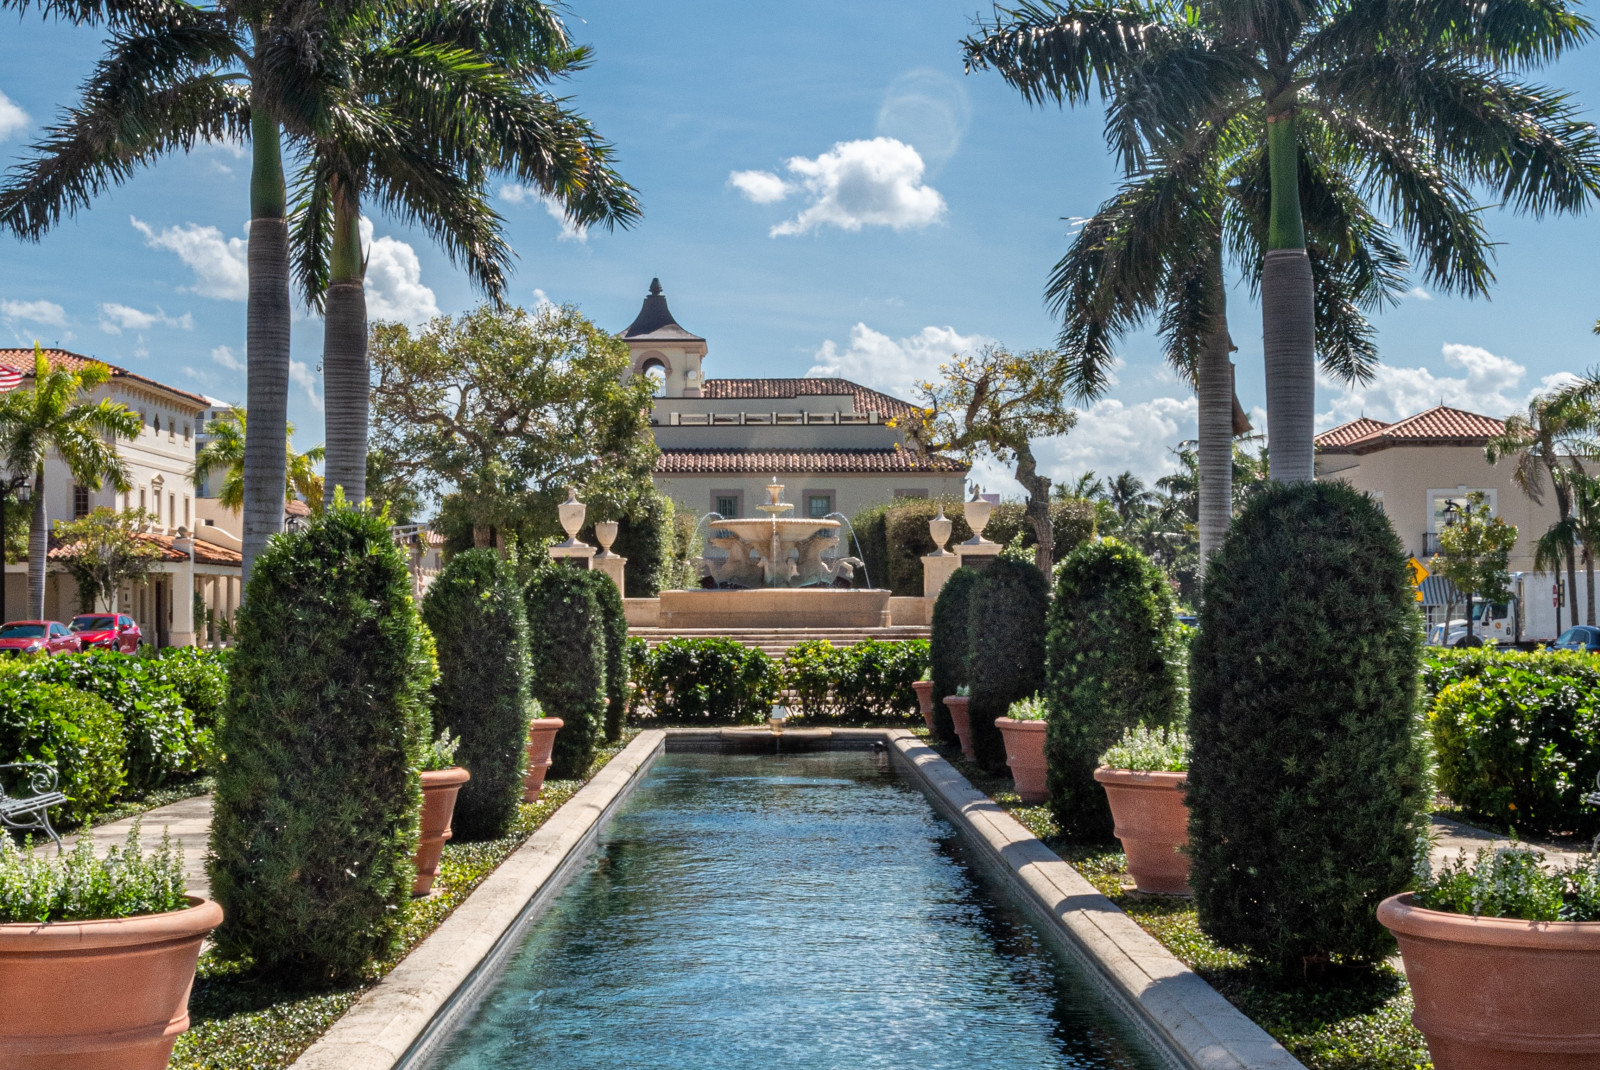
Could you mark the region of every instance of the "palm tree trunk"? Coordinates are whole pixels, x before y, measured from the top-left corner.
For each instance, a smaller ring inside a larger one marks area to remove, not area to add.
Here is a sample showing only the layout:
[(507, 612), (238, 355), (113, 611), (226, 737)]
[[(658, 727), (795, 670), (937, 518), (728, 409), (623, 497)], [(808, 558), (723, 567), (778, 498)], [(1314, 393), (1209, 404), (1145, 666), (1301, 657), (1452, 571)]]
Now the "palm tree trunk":
[(1586, 623), (1590, 626), (1594, 626), (1596, 622), (1595, 601), (1595, 584), (1594, 561), (1592, 548), (1585, 546), (1583, 550), (1587, 589), (1587, 616)]
[(1270, 472), (1272, 479), (1284, 482), (1308, 482), (1314, 478), (1315, 332), (1314, 285), (1305, 242), (1298, 187), (1298, 155), (1294, 118), (1291, 113), (1267, 119), (1271, 181), (1271, 209), (1268, 244), (1261, 284)]
[(32, 495), (33, 503), (28, 544), (28, 614), (34, 619), (44, 619), (45, 588), (48, 546), (48, 532), (45, 493), (45, 469), (42, 463), (35, 473)]
[(1036, 461), (1029, 445), (1025, 442), (1017, 451), (1016, 478), (1029, 495), (1024, 514), (1032, 525), (1036, 539), (1035, 562), (1048, 581), (1053, 565), (1054, 533), (1049, 514), (1049, 495), (1051, 480), (1038, 474)]
[(1198, 403), (1198, 492), (1199, 578), (1203, 579), (1209, 557), (1221, 546), (1230, 525), (1232, 508), (1233, 378), (1231, 359), (1232, 344), (1226, 314), (1225, 293), (1222, 289), (1221, 249), (1220, 242), (1214, 252), (1212, 268), (1216, 302), (1208, 335), (1200, 352), (1196, 386)]
[(1568, 578), (1566, 599), (1569, 609), (1570, 625), (1578, 624), (1576, 568), (1577, 556), (1577, 550), (1575, 546), (1569, 548), (1567, 555), (1567, 570)]
[(359, 240), (359, 206), (355, 189), (336, 178), (331, 182), (335, 214), (330, 279), (325, 301), (325, 336), (323, 362), (326, 422), (324, 504), (332, 504), (336, 486), (343, 488), (345, 500), (352, 505), (364, 501), (368, 434), (370, 374), (367, 344), (367, 317), (363, 281), (364, 269)]
[(290, 265), (285, 192), (279, 130), (257, 95), (253, 101), (251, 121), (253, 154), (250, 233), (248, 250), (247, 363), (247, 422), (243, 479), (242, 586), (247, 587), (253, 561), (265, 548), (269, 537), (283, 530), (286, 480), (287, 404), (290, 364)]

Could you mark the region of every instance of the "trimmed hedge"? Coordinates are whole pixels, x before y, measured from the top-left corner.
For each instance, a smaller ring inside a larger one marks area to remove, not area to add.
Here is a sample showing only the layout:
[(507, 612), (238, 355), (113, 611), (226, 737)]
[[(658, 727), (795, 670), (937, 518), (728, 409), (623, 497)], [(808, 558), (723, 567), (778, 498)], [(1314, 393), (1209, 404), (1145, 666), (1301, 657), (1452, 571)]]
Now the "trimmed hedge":
[[(962, 501), (954, 499), (917, 499), (899, 501), (884, 512), (885, 550), (888, 566), (887, 584), (896, 596), (923, 596), (923, 569), (921, 558), (935, 549), (928, 525), (942, 506), (953, 527), (947, 549), (970, 538), (972, 533), (964, 518)], [(1095, 535), (1095, 511), (1091, 502), (1075, 499), (1050, 503), (1050, 514), (1054, 535), (1053, 560), (1062, 560), (1073, 548)], [(1024, 549), (1036, 544), (1032, 526), (1025, 518), (1025, 506), (1019, 503), (1001, 503), (993, 508), (983, 536), (1004, 547), (1021, 534)], [(874, 571), (874, 582), (883, 587), (886, 581)]]
[(606, 742), (615, 742), (620, 739), (625, 721), (628, 698), (628, 628), (622, 596), (613, 580), (604, 571), (595, 570), (585, 573), (600, 612), (601, 626), (605, 636), (606, 705), (603, 720), (603, 733)]
[(527, 629), (523, 599), (508, 563), (494, 549), (480, 548), (456, 554), (431, 584), (421, 608), (422, 619), (434, 636), (440, 676), (433, 689), (433, 730), (447, 730), (460, 740), (455, 760), (472, 774), (458, 795), (452, 820), (454, 836), (472, 842), (502, 837), (515, 817), (521, 799), (530, 713)]
[(225, 955), (252, 958), (259, 970), (293, 985), (356, 977), (369, 962), (395, 950), (410, 901), (421, 798), (419, 767), (432, 731), (426, 702), (436, 678), (433, 644), (412, 599), (406, 562), (383, 519), (367, 510), (334, 507), (300, 531), (277, 535), (255, 562), (237, 625), (230, 692), (218, 742), (227, 759), (218, 767), (211, 841), (210, 888), (227, 915), (215, 938)]
[[(662, 589), (670, 589), (675, 548), (675, 507), (672, 500), (656, 492), (643, 497), (635, 506), (631, 515), (617, 517), (618, 533), (611, 550), (628, 560), (624, 574), (625, 596), (629, 598), (656, 598)], [(590, 521), (579, 533), (579, 540), (593, 546), (599, 545), (594, 535), (594, 522)]]
[(1379, 901), (1411, 886), (1414, 854), (1430, 800), (1417, 704), (1422, 629), (1402, 547), (1383, 511), (1363, 493), (1338, 483), (1274, 484), (1249, 502), (1209, 565), (1192, 661), (1191, 758), (1187, 781), (1192, 877), (1201, 929), (1217, 943), (1297, 975), (1333, 959), (1376, 962), (1393, 952), (1393, 940), (1374, 916)]
[(1132, 727), (1163, 728), (1183, 723), (1187, 712), (1186, 650), (1170, 585), (1161, 570), (1138, 549), (1110, 538), (1078, 547), (1058, 566), (1047, 634), (1047, 772), (1053, 815), (1067, 836), (1085, 842), (1109, 842), (1114, 824), (1103, 787), (1092, 778), (1101, 754)]
[(215, 731), (227, 695), (228, 683), (227, 657), (229, 652), (224, 650), (214, 651), (191, 647), (172, 647), (160, 651), (159, 659), (182, 703), (191, 712), (197, 731)]
[(932, 615), (930, 653), (931, 676), (933, 683), (933, 738), (949, 744), (956, 740), (950, 713), (943, 700), (968, 683), (969, 610), (972, 593), (978, 582), (978, 572), (963, 566), (955, 570), (945, 584), (935, 602)]
[(524, 590), (529, 632), (530, 691), (541, 704), (545, 716), (561, 718), (564, 726), (555, 734), (549, 778), (572, 779), (581, 776), (593, 759), (596, 742), (604, 726), (606, 693), (606, 631), (600, 607), (587, 573), (560, 562), (549, 561), (538, 566)]
[(667, 721), (749, 724), (761, 724), (783, 688), (783, 679), (777, 663), (759, 649), (747, 647), (729, 638), (673, 638), (664, 641), (651, 653), (647, 690), (655, 717)]
[(884, 642), (870, 638), (848, 646), (836, 647), (824, 639), (807, 641), (790, 648), (782, 662), (784, 689), (796, 694), (798, 707), (809, 723), (839, 723), (901, 719), (920, 721), (919, 708), (911, 684), (920, 678), (927, 665), (928, 641), (922, 640)]
[(1437, 764), (1437, 788), (1463, 809), (1480, 817), (1489, 828), (1512, 828), (1541, 835), (1575, 833), (1588, 838), (1600, 830), (1600, 814), (1582, 803), (1582, 795), (1594, 790), (1600, 767), (1600, 658), (1577, 652), (1492, 652), (1484, 648), (1449, 652), (1445, 658), (1429, 659), (1425, 688), (1440, 687), (1427, 715)]
[[(31, 680), (19, 672), (0, 675), (0, 754), (5, 762), (44, 762), (56, 768), (58, 788), (70, 799), (54, 820), (66, 827), (81, 823), (108, 807), (121, 791), (125, 782), (124, 743), (121, 714), (105, 700), (65, 684)], [(17, 771), (6, 770), (7, 788), (18, 790)]]
[(1046, 618), (1050, 603), (1049, 583), (1033, 563), (1005, 554), (979, 573), (968, 606), (968, 682), (970, 690), (968, 713), (976, 762), (989, 773), (1000, 775), (1007, 770), (1006, 747), (994, 719), (1006, 715), (1013, 702), (1035, 695), (1044, 686)]

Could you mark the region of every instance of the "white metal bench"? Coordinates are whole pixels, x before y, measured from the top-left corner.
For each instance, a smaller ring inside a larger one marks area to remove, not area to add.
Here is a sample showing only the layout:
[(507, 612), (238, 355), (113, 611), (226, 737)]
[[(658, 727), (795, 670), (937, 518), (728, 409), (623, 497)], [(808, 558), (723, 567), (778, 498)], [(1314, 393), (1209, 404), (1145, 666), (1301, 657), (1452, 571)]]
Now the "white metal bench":
[(57, 787), (57, 771), (47, 763), (0, 763), (0, 827), (23, 831), (43, 831), (61, 848), (61, 839), (50, 823), (49, 808), (68, 802), (67, 798)]

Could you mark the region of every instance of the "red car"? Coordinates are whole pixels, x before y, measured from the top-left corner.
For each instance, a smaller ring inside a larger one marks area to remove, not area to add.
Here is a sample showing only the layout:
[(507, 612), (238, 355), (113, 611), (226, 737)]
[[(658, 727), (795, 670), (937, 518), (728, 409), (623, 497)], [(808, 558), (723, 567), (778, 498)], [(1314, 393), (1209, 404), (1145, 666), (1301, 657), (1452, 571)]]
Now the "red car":
[(77, 652), (81, 650), (81, 641), (61, 623), (55, 621), (34, 620), (8, 622), (0, 626), (0, 651), (14, 655), (24, 653), (39, 653), (52, 654)]
[(71, 622), (68, 629), (80, 639), (82, 649), (108, 649), (130, 654), (135, 653), (141, 638), (140, 629), (131, 616), (124, 614), (98, 613), (78, 615)]

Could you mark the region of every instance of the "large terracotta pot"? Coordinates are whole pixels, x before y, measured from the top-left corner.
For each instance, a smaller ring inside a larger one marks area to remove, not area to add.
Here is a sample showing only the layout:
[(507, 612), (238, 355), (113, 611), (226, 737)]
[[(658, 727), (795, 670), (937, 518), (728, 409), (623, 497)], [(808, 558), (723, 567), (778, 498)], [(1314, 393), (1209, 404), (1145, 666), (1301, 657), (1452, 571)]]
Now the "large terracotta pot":
[(423, 799), (419, 844), (415, 855), (416, 875), (412, 896), (427, 896), (437, 875), (444, 845), (453, 835), (451, 823), (455, 802), (461, 786), (471, 778), (467, 769), (460, 767), (453, 767), (445, 770), (422, 772)]
[(1186, 772), (1142, 772), (1101, 766), (1094, 771), (1094, 778), (1104, 786), (1115, 823), (1114, 834), (1121, 841), (1136, 888), (1143, 893), (1191, 895), (1189, 882), (1190, 860), (1183, 848), (1188, 845), (1188, 813), (1183, 793)]
[(933, 682), (926, 680), (920, 680), (912, 683), (913, 689), (917, 697), (921, 714), (930, 733), (934, 730), (933, 717), (933, 703), (932, 698)]
[(950, 713), (956, 735), (959, 741), (963, 757), (969, 761), (975, 761), (976, 757), (972, 742), (972, 736), (968, 711), (969, 698), (962, 696), (946, 696), (943, 700)]
[(527, 749), (527, 759), (524, 780), (523, 802), (535, 802), (541, 794), (547, 771), (552, 763), (551, 757), (555, 735), (564, 723), (561, 718), (546, 717), (530, 721)]
[(1533, 922), (1441, 912), (1418, 907), (1408, 893), (1383, 900), (1376, 916), (1397, 937), (1415, 1004), (1412, 1020), (1426, 1038), (1435, 1070), (1591, 1070), (1600, 1064), (1600, 936), (1600, 922)]
[(1003, 738), (1007, 754), (1007, 763), (1013, 777), (1015, 788), (1022, 802), (1030, 805), (1044, 803), (1049, 797), (1046, 781), (1045, 741), (1047, 724), (1041, 720), (1018, 720), (1007, 717), (999, 717), (994, 721)]
[(165, 1070), (177, 1037), (189, 1028), (188, 1002), (197, 959), (205, 936), (223, 921), (223, 911), (216, 902), (190, 897), (191, 906), (177, 911), (119, 919), (70, 922), (0, 924), (0, 1066), (10, 1070)]

